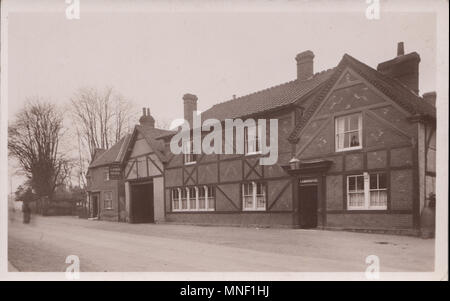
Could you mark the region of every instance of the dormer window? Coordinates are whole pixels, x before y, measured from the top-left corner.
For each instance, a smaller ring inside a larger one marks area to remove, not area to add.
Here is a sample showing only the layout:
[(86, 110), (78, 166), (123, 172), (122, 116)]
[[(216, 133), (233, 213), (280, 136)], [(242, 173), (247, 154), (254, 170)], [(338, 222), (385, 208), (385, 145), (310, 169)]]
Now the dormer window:
[(344, 151), (358, 149), (362, 149), (362, 116), (360, 113), (357, 114), (348, 115), (344, 116), (335, 118), (335, 139), (336, 151)]

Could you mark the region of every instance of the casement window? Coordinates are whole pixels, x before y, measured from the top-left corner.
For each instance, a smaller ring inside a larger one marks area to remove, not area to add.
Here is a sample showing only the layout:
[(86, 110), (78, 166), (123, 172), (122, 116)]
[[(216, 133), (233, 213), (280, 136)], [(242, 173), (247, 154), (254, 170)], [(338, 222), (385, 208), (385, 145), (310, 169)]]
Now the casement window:
[(387, 178), (385, 173), (376, 173), (370, 174), (366, 172), (361, 175), (353, 175), (347, 176), (347, 210), (383, 210), (387, 209)]
[(112, 192), (110, 191), (106, 192), (103, 193), (104, 199), (104, 209), (110, 209), (114, 208), (112, 206)]
[(104, 181), (109, 181), (110, 180), (109, 175), (109, 170), (105, 171), (104, 172)]
[(197, 158), (197, 154), (194, 154), (193, 141), (193, 139), (190, 139), (189, 141), (183, 144), (184, 163), (187, 164), (193, 164), (196, 162)]
[(187, 187), (172, 189), (172, 211), (213, 211), (215, 208), (215, 190), (213, 186), (203, 186)]
[(375, 174), (370, 174), (370, 202), (369, 204), (370, 208), (374, 208), (385, 209), (387, 208), (387, 177), (385, 173), (379, 173)]
[(242, 194), (243, 204), (242, 208), (246, 211), (255, 211), (266, 210), (266, 201), (265, 184), (258, 182), (251, 182), (242, 184)]
[(362, 116), (359, 112), (358, 114), (354, 114), (335, 118), (335, 139), (336, 151), (344, 151), (349, 150), (358, 149), (362, 148)]
[(260, 138), (262, 133), (261, 132), (261, 127), (257, 126), (252, 126), (254, 127), (245, 127), (244, 130), (244, 150), (245, 154), (253, 154), (260, 153), (261, 151), (261, 142)]

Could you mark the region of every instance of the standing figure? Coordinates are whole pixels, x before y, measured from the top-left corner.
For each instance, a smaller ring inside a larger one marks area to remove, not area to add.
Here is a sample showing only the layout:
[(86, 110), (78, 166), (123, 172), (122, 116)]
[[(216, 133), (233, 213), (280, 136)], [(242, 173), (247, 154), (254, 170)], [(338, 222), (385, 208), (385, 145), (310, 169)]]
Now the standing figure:
[(28, 224), (30, 221), (31, 214), (31, 210), (29, 206), (28, 202), (24, 201), (22, 206), (23, 218), (23, 223)]

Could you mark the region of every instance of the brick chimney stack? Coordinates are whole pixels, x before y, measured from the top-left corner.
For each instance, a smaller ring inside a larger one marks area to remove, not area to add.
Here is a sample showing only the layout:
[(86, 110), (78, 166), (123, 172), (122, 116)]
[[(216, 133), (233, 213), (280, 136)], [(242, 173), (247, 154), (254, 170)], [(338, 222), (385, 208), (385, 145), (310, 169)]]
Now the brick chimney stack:
[(150, 109), (148, 108), (143, 108), (143, 114), (140, 118), (139, 121), (140, 125), (144, 126), (153, 127), (154, 129), (155, 125), (155, 120), (150, 114)]
[(313, 76), (314, 72), (313, 64), (314, 62), (314, 54), (312, 51), (308, 50), (298, 54), (295, 58), (297, 62), (297, 80), (301, 80), (299, 81), (305, 80)]
[(198, 99), (196, 95), (190, 94), (186, 94), (183, 96), (184, 106), (184, 119), (189, 122), (190, 127), (192, 128), (193, 124), (193, 112), (198, 110), (197, 109), (197, 101)]
[(393, 59), (378, 64), (377, 69), (380, 72), (390, 77), (397, 79), (418, 95), (419, 91), (419, 69), (420, 57), (417, 52), (413, 52), (408, 54), (404, 54), (404, 42), (399, 42), (397, 46), (397, 56)]

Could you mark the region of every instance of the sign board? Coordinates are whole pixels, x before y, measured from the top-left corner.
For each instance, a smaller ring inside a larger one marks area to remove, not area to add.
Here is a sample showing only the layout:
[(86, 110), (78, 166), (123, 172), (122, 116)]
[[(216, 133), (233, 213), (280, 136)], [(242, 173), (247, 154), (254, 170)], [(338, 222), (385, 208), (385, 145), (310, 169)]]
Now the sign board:
[(120, 164), (113, 164), (109, 166), (109, 179), (112, 180), (117, 180), (121, 179), (122, 174), (121, 172), (121, 168)]

